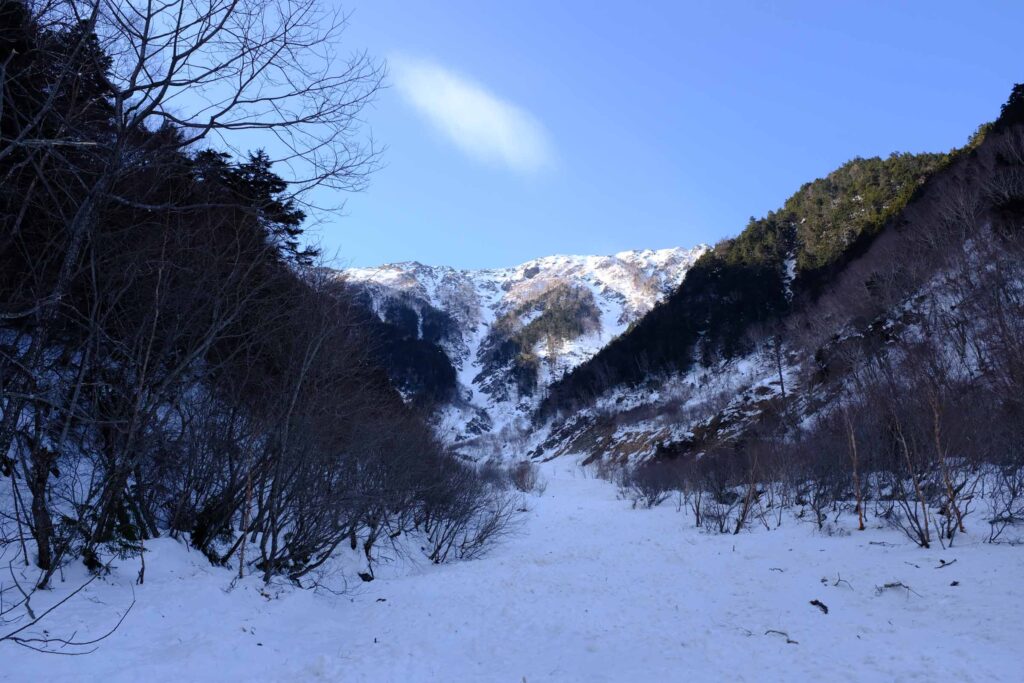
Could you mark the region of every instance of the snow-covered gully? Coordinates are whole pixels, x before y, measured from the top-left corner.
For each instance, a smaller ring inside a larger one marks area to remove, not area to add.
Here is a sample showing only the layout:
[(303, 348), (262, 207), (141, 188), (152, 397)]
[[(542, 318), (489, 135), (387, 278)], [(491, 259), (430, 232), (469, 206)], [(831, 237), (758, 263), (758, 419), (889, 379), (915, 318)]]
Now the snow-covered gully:
[[(483, 559), (437, 567), (406, 556), (384, 565), (373, 582), (350, 584), (344, 593), (264, 586), (256, 577), (233, 583), (233, 571), (210, 567), (203, 557), (168, 538), (149, 543), (145, 584), (135, 587), (135, 606), (119, 630), (89, 656), (58, 657), (3, 644), (1, 679), (27, 681), (385, 681), (745, 681), (1018, 680), (1024, 665), (1018, 630), (1024, 619), (1024, 553), (1019, 547), (982, 544), (981, 522), (952, 549), (921, 550), (888, 529), (824, 535), (792, 518), (772, 532), (761, 527), (735, 536), (702, 534), (670, 500), (654, 510), (632, 510), (611, 486), (563, 460), (548, 465), (546, 494), (529, 497), (522, 527)], [(130, 602), (138, 568), (127, 561), (62, 607), (58, 628), (87, 632), (112, 619)], [(71, 574), (46, 600), (58, 599), (83, 576)], [(336, 589), (344, 583), (341, 569), (330, 580)]]

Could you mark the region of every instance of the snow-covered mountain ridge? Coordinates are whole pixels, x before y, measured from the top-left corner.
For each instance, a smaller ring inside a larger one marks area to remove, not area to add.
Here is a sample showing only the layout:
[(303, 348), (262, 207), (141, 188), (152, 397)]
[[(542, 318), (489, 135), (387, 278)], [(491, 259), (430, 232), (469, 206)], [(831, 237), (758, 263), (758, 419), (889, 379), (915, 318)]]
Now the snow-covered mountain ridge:
[(551, 382), (593, 355), (679, 285), (692, 265), (708, 248), (705, 244), (692, 248), (626, 251), (608, 256), (546, 256), (507, 268), (470, 270), (408, 262), (338, 271), (338, 275), (364, 294), (366, 303), (382, 321), (403, 326), (411, 336), (437, 344), (444, 352), (456, 373), (455, 397), (442, 412), (442, 432), (455, 443), (488, 435), (503, 439), (512, 438)]

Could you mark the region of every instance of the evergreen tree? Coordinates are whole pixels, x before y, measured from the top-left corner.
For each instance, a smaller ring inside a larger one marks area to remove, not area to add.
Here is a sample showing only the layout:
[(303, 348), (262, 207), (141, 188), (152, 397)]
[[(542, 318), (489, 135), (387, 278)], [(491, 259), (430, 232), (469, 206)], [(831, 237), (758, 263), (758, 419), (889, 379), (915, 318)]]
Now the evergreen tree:
[(1009, 127), (1013, 125), (1024, 123), (1024, 83), (1015, 84), (1007, 101), (1002, 107), (1000, 115), (995, 124), (994, 129), (998, 131)]
[(262, 149), (250, 154), (247, 162), (239, 166), (230, 173), (227, 180), (229, 185), (244, 202), (255, 210), (260, 225), (266, 233), (268, 241), (274, 246), (283, 259), (302, 265), (310, 265), (320, 252), (316, 248), (300, 246), (299, 239), (303, 232), (302, 224), (306, 216), (304, 212), (296, 206), (293, 198), (287, 195), (288, 184), (279, 176), (272, 171), (270, 159)]

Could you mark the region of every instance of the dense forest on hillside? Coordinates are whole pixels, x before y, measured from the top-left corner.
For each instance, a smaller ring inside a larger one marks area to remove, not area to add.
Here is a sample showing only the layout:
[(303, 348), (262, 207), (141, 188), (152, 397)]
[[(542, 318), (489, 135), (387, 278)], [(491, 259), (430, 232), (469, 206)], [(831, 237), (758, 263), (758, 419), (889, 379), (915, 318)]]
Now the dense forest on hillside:
[[(1024, 152), (1024, 85), (1017, 85), (994, 123), (981, 128), (968, 147), (950, 156), (893, 156), (887, 163), (854, 161), (826, 180), (808, 184), (786, 205), (807, 211), (755, 221), (737, 238), (723, 243), (692, 270), (672, 298), (556, 388), (547, 406), (556, 439), (601, 443), (591, 456), (637, 505), (651, 506), (678, 492), (680, 506), (689, 506), (697, 525), (722, 533), (737, 533), (755, 524), (781, 524), (783, 510), (796, 506), (821, 529), (849, 513), (862, 531), (870, 518), (898, 529), (920, 547), (948, 547), (971, 526), (995, 543), (1024, 519)], [(674, 436), (653, 444), (652, 453), (619, 469), (608, 455), (627, 428)], [(889, 194), (850, 228), (849, 207), (859, 204), (869, 188), (890, 188)], [(642, 381), (635, 393), (653, 395), (648, 405), (617, 411), (616, 400)], [(837, 223), (806, 207), (833, 207)], [(987, 513), (971, 525), (965, 521), (978, 507)], [(830, 186), (838, 195), (823, 203), (820, 198)], [(837, 233), (846, 248), (829, 251)], [(704, 388), (717, 382), (724, 388), (718, 395)], [(801, 271), (801, 256), (815, 267)], [(588, 403), (587, 392), (606, 395)], [(899, 210), (886, 208), (902, 196)]]
[[(589, 288), (558, 282), (547, 286), (534, 298), (517, 306), (494, 322), (483, 345), (482, 366), (485, 374), (506, 366), (520, 396), (527, 396), (536, 393), (541, 359), (537, 352), (538, 346), (543, 345), (544, 352), (553, 360), (562, 341), (598, 331), (601, 325), (600, 312)], [(489, 387), (493, 395), (508, 397), (510, 388), (493, 381)]]
[(805, 184), (778, 210), (751, 222), (737, 237), (724, 240), (697, 261), (677, 291), (619, 338), (551, 387), (542, 415), (578, 405), (614, 386), (639, 384), (652, 375), (684, 371), (695, 364), (709, 365), (718, 359), (735, 357), (752, 349), (748, 333), (752, 328), (772, 325), (807, 300), (812, 300), (847, 263), (861, 254), (919, 191), (928, 178), (977, 145), (984, 135), (979, 132), (965, 148), (945, 154), (894, 154), (887, 158), (855, 158), (824, 178)]
[(455, 324), (450, 316), (425, 304), (420, 304), (407, 297), (387, 300), (377, 313), (370, 292), (345, 284), (360, 311), (359, 324), (365, 329), (372, 351), (373, 362), (384, 369), (392, 385), (418, 409), (428, 413), (437, 406), (453, 399), (456, 392), (456, 370), (441, 347), (455, 332)]
[[(363, 54), (319, 69), (295, 64), (336, 37), (343, 24), (310, 1), (282, 5), (294, 14), (269, 23), (257, 3), (143, 5), (146, 21), (117, 13), (106, 3), (2, 2), (0, 9), (0, 470), (13, 495), (5, 498), (0, 534), (5, 561), (38, 568), (34, 586), (45, 589), (55, 574), (78, 557), (99, 574), (118, 558), (141, 555), (143, 540), (166, 534), (182, 539), (216, 563), (300, 583), (342, 544), (361, 548), (372, 567), (377, 547), (415, 530), (428, 557), (437, 562), (478, 554), (512, 514), (510, 497), (453, 457), (395, 392), (379, 362), (381, 341), (348, 291), (316, 266), (317, 252), (302, 246), (305, 191), (315, 187), (357, 191), (378, 162), (375, 150), (360, 143), (359, 115), (381, 84), (382, 68)], [(238, 157), (214, 145), (239, 129), (284, 145), (284, 165), (262, 150)], [(183, 88), (208, 95), (190, 105), (177, 96)]]

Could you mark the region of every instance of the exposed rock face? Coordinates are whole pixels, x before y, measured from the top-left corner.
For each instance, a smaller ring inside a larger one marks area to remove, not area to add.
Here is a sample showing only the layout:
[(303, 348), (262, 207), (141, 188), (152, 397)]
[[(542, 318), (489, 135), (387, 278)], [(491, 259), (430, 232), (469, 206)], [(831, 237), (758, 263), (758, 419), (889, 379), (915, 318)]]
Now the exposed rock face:
[[(439, 428), (452, 442), (462, 442), (484, 434), (514, 433), (536, 405), (549, 383), (597, 352), (680, 284), (690, 266), (708, 248), (702, 245), (692, 249), (678, 248), (621, 252), (611, 256), (548, 256), (509, 268), (486, 270), (460, 270), (411, 262), (339, 271), (338, 275), (362, 292), (366, 304), (381, 320), (395, 326), (411, 338), (433, 344), (443, 351), (457, 375), (455, 397), (441, 411)], [(415, 393), (420, 387), (404, 386), (406, 394)]]

